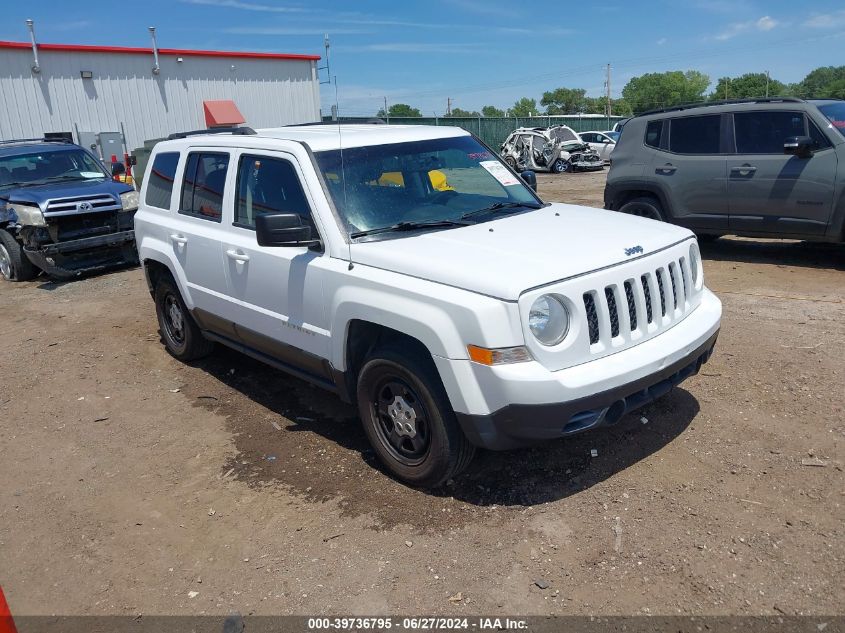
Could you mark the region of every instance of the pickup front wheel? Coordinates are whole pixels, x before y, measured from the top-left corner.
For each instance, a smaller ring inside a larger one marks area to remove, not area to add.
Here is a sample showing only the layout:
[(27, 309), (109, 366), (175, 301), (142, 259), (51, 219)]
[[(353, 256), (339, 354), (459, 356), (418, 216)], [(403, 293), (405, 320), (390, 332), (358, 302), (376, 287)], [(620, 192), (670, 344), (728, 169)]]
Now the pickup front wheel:
[(464, 469), (472, 459), (474, 448), (467, 440), (460, 429), (441, 382), (430, 360), (406, 354), (394, 348), (383, 348), (373, 352), (364, 363), (359, 374), (357, 389), (358, 406), (364, 429), (373, 448), (382, 462), (393, 475), (409, 484), (422, 487), (437, 487)]

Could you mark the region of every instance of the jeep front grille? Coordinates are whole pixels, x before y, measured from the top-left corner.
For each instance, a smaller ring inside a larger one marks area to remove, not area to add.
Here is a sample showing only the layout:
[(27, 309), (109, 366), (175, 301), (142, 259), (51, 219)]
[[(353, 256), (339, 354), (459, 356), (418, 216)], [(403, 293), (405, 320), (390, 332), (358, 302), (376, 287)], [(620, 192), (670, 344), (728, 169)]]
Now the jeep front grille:
[(54, 199), (50, 200), (47, 204), (45, 212), (45, 217), (55, 216), (72, 215), (82, 213), (88, 213), (106, 211), (116, 211), (121, 209), (121, 205), (118, 199), (108, 194), (97, 194), (91, 195)]
[[(599, 289), (583, 293), (583, 299), (591, 348), (602, 344), (596, 351), (601, 351), (612, 345), (631, 342), (650, 332), (666, 328), (684, 317), (690, 308), (693, 288), (688, 262), (685, 257), (680, 257), (635, 278), (623, 279)], [(655, 295), (660, 297), (660, 306), (657, 315), (652, 299)]]

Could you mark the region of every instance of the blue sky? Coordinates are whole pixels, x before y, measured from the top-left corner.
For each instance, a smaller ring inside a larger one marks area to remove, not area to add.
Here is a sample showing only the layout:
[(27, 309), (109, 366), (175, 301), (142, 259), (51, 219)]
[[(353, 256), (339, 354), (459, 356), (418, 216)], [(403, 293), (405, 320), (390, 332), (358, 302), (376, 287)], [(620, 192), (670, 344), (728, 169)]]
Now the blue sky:
[[(616, 98), (629, 78), (647, 72), (696, 69), (709, 75), (714, 84), (720, 76), (770, 70), (772, 77), (785, 82), (799, 81), (812, 67), (845, 64), (845, 5), (839, 1), (665, 0), (598, 3), (525, 2), (494, 0), (429, 0), (422, 2), (295, 0), (155, 0), (85, 4), (63, 0), (38, 0), (28, 3), (4, 1), (0, 40), (27, 40), (25, 20), (33, 17), (40, 42), (149, 46), (147, 26), (156, 25), (161, 47), (291, 52), (322, 54), (323, 32), (331, 34), (331, 70), (337, 81), (341, 114), (374, 115), (386, 96), (389, 103), (404, 102), (420, 108), (425, 115), (444, 114), (448, 96), (456, 107), (473, 110), (489, 103), (505, 109), (522, 95), (539, 99), (543, 91), (560, 86), (584, 88), (595, 97), (603, 92), (605, 64), (612, 64), (612, 94)], [(335, 100), (334, 87), (321, 87), (325, 112)]]

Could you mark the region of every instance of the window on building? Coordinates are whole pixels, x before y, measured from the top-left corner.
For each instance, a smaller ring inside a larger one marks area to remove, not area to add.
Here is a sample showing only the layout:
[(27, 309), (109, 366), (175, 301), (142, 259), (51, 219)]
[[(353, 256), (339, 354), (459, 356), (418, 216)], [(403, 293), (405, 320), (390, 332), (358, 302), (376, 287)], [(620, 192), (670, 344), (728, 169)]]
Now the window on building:
[(220, 222), (222, 217), (223, 198), (229, 155), (224, 153), (203, 153), (189, 153), (185, 171), (181, 195), (180, 213), (214, 221)]
[(670, 151), (683, 154), (720, 154), (720, 129), (721, 115), (707, 115), (703, 116), (675, 118), (671, 120), (670, 135)]
[(289, 161), (265, 156), (243, 155), (239, 164), (234, 223), (245, 228), (255, 228), (255, 216), (265, 213), (295, 213), (302, 217), (304, 223), (313, 225), (310, 209), (296, 171)]
[(167, 152), (157, 154), (147, 177), (148, 180), (145, 201), (148, 206), (169, 210), (179, 156), (179, 152)]

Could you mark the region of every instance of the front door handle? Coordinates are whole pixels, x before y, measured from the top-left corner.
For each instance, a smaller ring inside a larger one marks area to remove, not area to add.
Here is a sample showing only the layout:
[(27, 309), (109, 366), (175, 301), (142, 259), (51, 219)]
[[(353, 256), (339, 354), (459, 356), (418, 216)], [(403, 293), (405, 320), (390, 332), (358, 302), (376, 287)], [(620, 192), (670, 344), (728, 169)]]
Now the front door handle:
[(226, 255), (231, 259), (238, 262), (243, 263), (249, 262), (250, 257), (246, 254), (237, 252), (236, 250), (227, 250)]
[(188, 241), (186, 237), (178, 234), (171, 234), (169, 237), (171, 242), (175, 243), (173, 244), (183, 245), (187, 244)]
[(677, 169), (675, 166), (670, 163), (666, 163), (664, 166), (658, 167), (655, 170), (656, 173), (661, 174), (670, 174), (674, 173)]
[(740, 166), (735, 166), (731, 168), (731, 173), (737, 173), (741, 175), (745, 175), (750, 174), (756, 172), (757, 167), (747, 164)]

